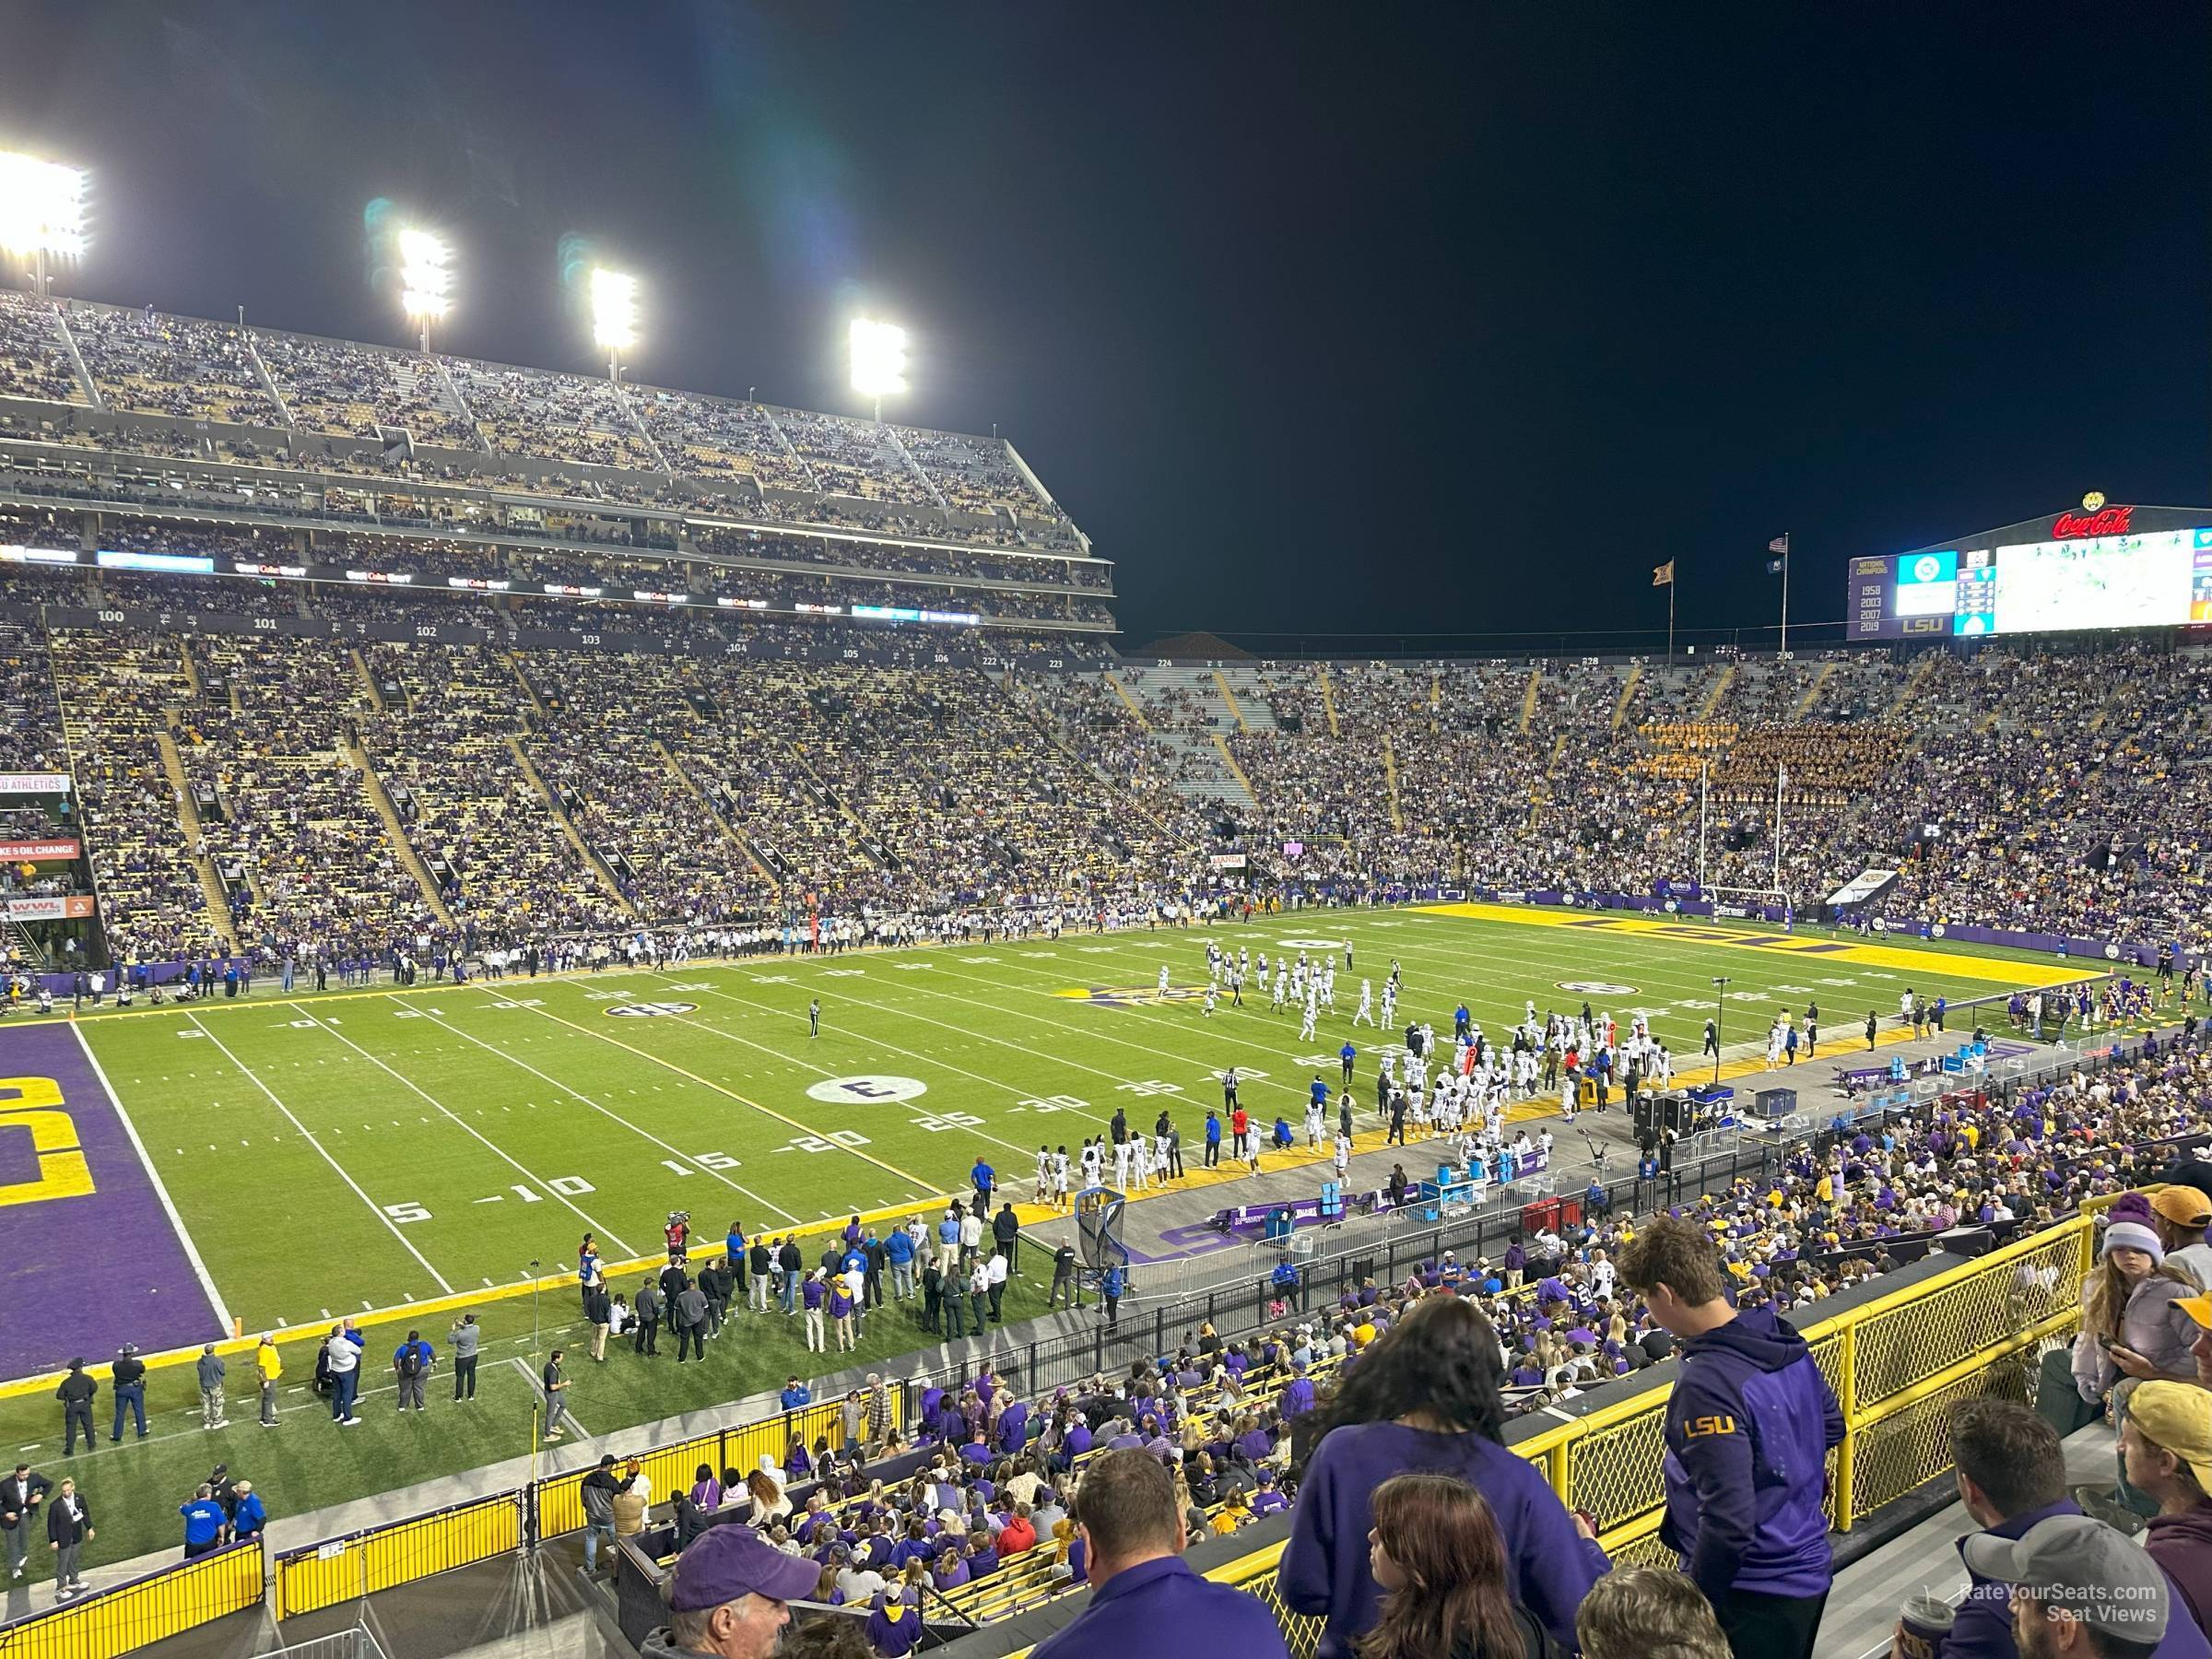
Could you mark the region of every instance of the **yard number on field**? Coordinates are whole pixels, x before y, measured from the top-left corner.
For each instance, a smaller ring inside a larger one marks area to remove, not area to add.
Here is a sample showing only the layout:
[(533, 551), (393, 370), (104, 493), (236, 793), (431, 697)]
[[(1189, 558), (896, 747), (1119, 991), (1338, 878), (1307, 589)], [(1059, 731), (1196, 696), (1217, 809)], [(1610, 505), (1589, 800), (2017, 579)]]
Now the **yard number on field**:
[(813, 1153), (861, 1147), (870, 1144), (867, 1138), (854, 1131), (826, 1131), (820, 1135), (809, 1135), (795, 1138), (786, 1147), (776, 1150), (797, 1150)]
[(1018, 1103), (1015, 1110), (1025, 1110), (1042, 1113), (1064, 1112), (1085, 1112), (1089, 1103), (1082, 1098), (1064, 1094), (1046, 1097), (1028, 1097)]

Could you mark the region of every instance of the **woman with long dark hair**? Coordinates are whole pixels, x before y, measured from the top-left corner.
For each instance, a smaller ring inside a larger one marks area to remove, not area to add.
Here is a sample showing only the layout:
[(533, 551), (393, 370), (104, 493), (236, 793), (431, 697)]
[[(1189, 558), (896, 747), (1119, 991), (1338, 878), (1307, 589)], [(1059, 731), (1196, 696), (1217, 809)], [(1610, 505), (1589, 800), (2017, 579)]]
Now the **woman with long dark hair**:
[(1506, 1585), (1506, 1549), (1488, 1504), (1469, 1485), (1451, 1477), (1421, 1474), (1394, 1477), (1372, 1493), (1373, 1525), (1369, 1535), (1370, 1571), (1384, 1593), (1379, 1624), (1357, 1641), (1358, 1659), (1543, 1659), (1545, 1635), (1531, 1613), (1515, 1606)]
[(1569, 1514), (1540, 1470), (1502, 1445), (1501, 1356), (1496, 1334), (1478, 1310), (1459, 1297), (1425, 1297), (1369, 1350), (1345, 1368), (1335, 1397), (1320, 1411), (1278, 1575), (1278, 1590), (1292, 1610), (1327, 1618), (1317, 1659), (1351, 1659), (1358, 1638), (1377, 1625), (1381, 1596), (1366, 1552), (1373, 1489), (1395, 1475), (1423, 1471), (1456, 1477), (1486, 1498), (1503, 1543), (1508, 1594), (1530, 1610), (1556, 1641), (1571, 1650), (1576, 1610), (1590, 1586), (1610, 1565), (1585, 1526)]

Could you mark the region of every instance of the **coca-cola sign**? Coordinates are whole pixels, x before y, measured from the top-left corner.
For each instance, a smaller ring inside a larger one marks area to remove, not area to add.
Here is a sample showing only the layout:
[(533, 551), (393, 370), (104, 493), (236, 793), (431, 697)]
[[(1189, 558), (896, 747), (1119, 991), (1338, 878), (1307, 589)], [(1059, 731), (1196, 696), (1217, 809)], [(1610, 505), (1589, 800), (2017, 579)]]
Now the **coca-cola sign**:
[(2053, 540), (2077, 540), (2129, 534), (2133, 506), (2112, 506), (2085, 514), (2062, 512), (2053, 519), (2050, 534)]

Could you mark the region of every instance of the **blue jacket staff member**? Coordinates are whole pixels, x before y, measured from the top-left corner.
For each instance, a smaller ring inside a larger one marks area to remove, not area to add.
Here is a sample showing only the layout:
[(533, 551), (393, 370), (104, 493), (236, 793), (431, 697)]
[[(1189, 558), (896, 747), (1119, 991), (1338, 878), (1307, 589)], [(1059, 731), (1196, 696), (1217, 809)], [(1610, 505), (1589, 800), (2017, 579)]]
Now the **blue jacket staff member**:
[(1766, 1309), (1739, 1312), (1728, 1299), (1722, 1263), (1709, 1235), (1688, 1219), (1663, 1216), (1622, 1248), (1619, 1278), (1643, 1298), (1654, 1321), (1677, 1339), (1680, 1371), (1666, 1411), (1664, 1472), (1667, 1507), (1661, 1539), (1680, 1553), (1682, 1566), (1713, 1606), (1735, 1659), (1809, 1659), (1833, 1573), (1824, 1504), (1825, 1453), (1843, 1438), (1841, 1409), (1801, 1335)]
[(1094, 1590), (1082, 1614), (1034, 1650), (1030, 1659), (1288, 1659), (1275, 1618), (1255, 1596), (1200, 1578), (1181, 1558), (1188, 1535), (1166, 1466), (1140, 1448), (1102, 1453), (1088, 1465), (1073, 1512)]

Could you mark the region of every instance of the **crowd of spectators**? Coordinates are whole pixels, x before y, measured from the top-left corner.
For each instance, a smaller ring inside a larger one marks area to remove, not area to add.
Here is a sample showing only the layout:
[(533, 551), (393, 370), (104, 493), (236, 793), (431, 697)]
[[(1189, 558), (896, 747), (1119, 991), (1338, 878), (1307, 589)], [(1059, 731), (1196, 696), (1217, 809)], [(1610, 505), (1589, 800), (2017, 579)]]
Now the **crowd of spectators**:
[(329, 339), (256, 332), (256, 349), (297, 427), (328, 435), (376, 439), (381, 429), (404, 428), (417, 442), (441, 448), (474, 451), (481, 445), (433, 362), (417, 354), (393, 351)]
[(9, 396), (59, 404), (83, 405), (88, 402), (55, 325), (53, 303), (14, 289), (0, 289), (0, 392)]
[(174, 316), (75, 303), (65, 311), (67, 328), (105, 406), (114, 410), (276, 429), (283, 423), (261, 379), (246, 334), (234, 326)]
[(183, 641), (178, 635), (84, 629), (54, 631), (47, 648), (62, 714), (68, 720), (76, 804), (103, 916), (109, 952), (118, 964), (204, 958), (228, 949), (228, 918), (212, 914), (194, 846), (189, 845), (161, 747), (171, 737), (170, 712), (192, 700), (184, 675)]
[(398, 689), (361, 720), (362, 745), (451, 913), (472, 920), (485, 938), (512, 939), (559, 931), (604, 933), (618, 928), (630, 914), (562, 830), (550, 804), (528, 781), (517, 762), (516, 741), (525, 729), (520, 685), (513, 664), (490, 646), (393, 645), (376, 643), (361, 648), (373, 682)]
[(200, 694), (182, 710), (177, 739), (186, 782), (200, 801), (206, 854), (236, 876), (229, 890), (238, 942), (264, 963), (377, 959), (394, 938), (410, 937), (431, 918), (420, 884), (400, 861), (347, 751), (349, 732), (365, 704), (364, 688), (347, 656), (325, 649), (236, 635), (207, 635), (191, 641)]
[[(1201, 747), (1168, 741), (1175, 733), (1226, 740), (1254, 795), (1229, 840), (1271, 877), (1648, 894), (1662, 881), (1780, 889), (1806, 909), (1871, 866), (1900, 872), (1888, 915), (2196, 947), (2212, 936), (2212, 890), (2199, 847), (2212, 661), (2121, 644), (2100, 652), (1983, 647), (1971, 657), (1830, 654), (1788, 663), (1723, 660), (1691, 669), (1647, 663), (1281, 665), (1244, 669), (1243, 704), (1265, 703), (1273, 718), (1239, 731), (1223, 705), (1124, 670), (1146, 721), (1105, 695), (1055, 688), (1070, 740), (1159, 808), (1176, 782), (1210, 765)], [(1776, 862), (1776, 782), (1782, 783), (1779, 878)]]
[[(1078, 553), (1082, 543), (1062, 511), (1027, 485), (1001, 441), (555, 373), (105, 306), (47, 303), (12, 291), (0, 296), (0, 393), (67, 409), (90, 405), (87, 376), (106, 411), (125, 420), (21, 422), (23, 435), (124, 453), (187, 460), (223, 460), (296, 470), (476, 485), (526, 495), (725, 514), (750, 523), (815, 524), (988, 546)], [(218, 424), (218, 434), (127, 419), (135, 415)], [(382, 443), (397, 429), (428, 453)], [(526, 457), (544, 465), (500, 468), (501, 457)], [(266, 430), (265, 443), (242, 435), (244, 428)]]

